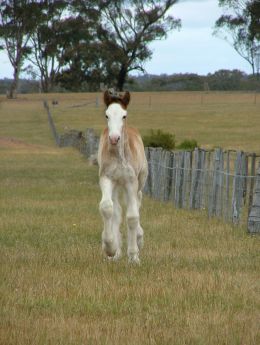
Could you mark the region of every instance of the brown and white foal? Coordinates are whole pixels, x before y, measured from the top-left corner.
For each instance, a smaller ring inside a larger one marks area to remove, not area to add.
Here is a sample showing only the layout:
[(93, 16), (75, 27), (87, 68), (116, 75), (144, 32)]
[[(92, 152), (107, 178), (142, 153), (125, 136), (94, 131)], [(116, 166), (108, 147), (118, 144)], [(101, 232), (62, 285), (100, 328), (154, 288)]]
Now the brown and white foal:
[(108, 257), (117, 260), (121, 255), (121, 238), (120, 227), (122, 210), (119, 201), (119, 191), (121, 188), (124, 192), (126, 204), (126, 218), (128, 233), (128, 248), (127, 250), (129, 262), (139, 263), (139, 251), (143, 245), (143, 230), (140, 224), (139, 217), (139, 211), (141, 204), (142, 196), (142, 192), (148, 173), (147, 162), (141, 137), (136, 129), (128, 127), (126, 122), (127, 114), (127, 109), (130, 99), (130, 92), (125, 92), (124, 96), (115, 96), (108, 91), (104, 92), (104, 101), (107, 108), (105, 113), (107, 121), (107, 128), (103, 131), (100, 140), (98, 155), (100, 186), (102, 193), (102, 197), (99, 208), (103, 219), (104, 225), (102, 236), (102, 249)]

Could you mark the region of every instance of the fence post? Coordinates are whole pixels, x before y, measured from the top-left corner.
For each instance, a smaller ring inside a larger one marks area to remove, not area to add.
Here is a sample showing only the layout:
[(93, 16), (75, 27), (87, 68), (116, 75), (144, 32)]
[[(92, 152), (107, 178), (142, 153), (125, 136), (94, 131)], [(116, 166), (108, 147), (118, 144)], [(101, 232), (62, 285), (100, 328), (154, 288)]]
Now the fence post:
[(175, 205), (175, 198), (176, 182), (176, 173), (177, 175), (176, 165), (177, 157), (176, 159), (177, 154), (178, 153), (174, 152), (172, 154), (171, 168), (172, 166), (172, 175), (171, 192), (171, 198), (174, 205)]
[(149, 108), (151, 108), (152, 102), (151, 95), (149, 95), (149, 103), (148, 101)]
[(225, 182), (226, 186), (225, 201), (224, 203), (225, 207), (225, 219), (228, 220), (229, 218), (229, 205), (230, 187), (230, 152), (228, 149), (227, 153), (226, 162), (226, 180)]
[(209, 216), (215, 216), (213, 215), (219, 216), (221, 213), (221, 196), (223, 184), (223, 151), (219, 148), (215, 149), (214, 157), (213, 178), (212, 193), (211, 197), (209, 199)]
[(251, 233), (260, 233), (260, 161), (259, 164), (256, 177), (254, 192), (251, 210), (250, 211), (248, 219), (248, 231)]
[(176, 163), (176, 179), (175, 198), (175, 205), (180, 208), (184, 207), (183, 206), (184, 196), (183, 190), (184, 174), (184, 151), (179, 151), (177, 157), (178, 157)]
[(45, 100), (44, 99), (43, 104), (45, 109), (46, 109), (48, 117), (48, 121), (53, 135), (56, 143), (59, 147), (60, 144), (60, 139), (58, 134), (50, 111), (49, 108), (48, 102)]
[(206, 167), (206, 174), (205, 178), (206, 182), (205, 191), (205, 208), (207, 208), (209, 212), (209, 207), (211, 198), (211, 190), (212, 172), (212, 163), (211, 161), (212, 153), (213, 152), (209, 151), (207, 153), (205, 165)]
[(202, 202), (202, 191), (203, 193), (202, 184), (203, 175), (202, 171), (204, 166), (205, 159), (205, 156), (204, 151), (200, 151), (197, 147), (194, 152), (194, 161), (192, 171), (191, 193), (190, 200), (190, 208), (193, 209), (197, 209), (201, 208)]
[(184, 163), (184, 177), (183, 196), (183, 203), (184, 207), (189, 208), (189, 200), (191, 184), (191, 177), (192, 159), (192, 153), (191, 151), (187, 151), (185, 152)]
[(251, 157), (252, 157), (251, 162), (251, 167), (250, 174), (251, 178), (250, 179), (249, 196), (248, 214), (250, 214), (251, 209), (253, 200), (254, 181), (255, 180), (251, 177), (254, 176), (255, 176), (256, 164), (256, 155), (254, 152)]
[(150, 160), (149, 147), (145, 147), (145, 155), (147, 160), (148, 166), (148, 174), (144, 188), (144, 190), (143, 190), (145, 194), (151, 195), (151, 187), (150, 180), (151, 182), (150, 169)]
[(243, 165), (244, 153), (240, 151), (237, 154), (235, 165), (235, 170), (233, 184), (232, 206), (232, 221), (234, 224), (238, 224), (240, 220), (240, 213), (242, 204), (243, 194), (243, 189), (244, 191), (243, 184), (243, 175), (242, 177), (243, 169)]
[(89, 157), (93, 154), (97, 153), (99, 144), (99, 137), (95, 135), (94, 129), (90, 128), (89, 127), (86, 131), (86, 156)]
[(96, 96), (96, 100), (95, 103), (97, 109), (99, 106), (99, 98), (100, 97)]
[(151, 195), (152, 197), (156, 197), (156, 191), (157, 187), (156, 183), (158, 183), (157, 179), (158, 173), (157, 175), (158, 167), (157, 156), (156, 152), (156, 148), (149, 148), (150, 156), (150, 168), (151, 186)]
[(162, 172), (162, 176), (163, 186), (162, 193), (161, 197), (163, 201), (167, 201), (169, 200), (171, 181), (171, 171), (170, 167), (171, 159), (171, 152), (166, 150), (162, 151), (162, 165), (163, 163)]
[(155, 151), (154, 156), (155, 154), (155, 166), (156, 164), (155, 171), (155, 182), (154, 197), (159, 200), (161, 200), (161, 197), (163, 193), (164, 183), (162, 173), (163, 169), (162, 164), (163, 166), (163, 152), (162, 148), (156, 148)]

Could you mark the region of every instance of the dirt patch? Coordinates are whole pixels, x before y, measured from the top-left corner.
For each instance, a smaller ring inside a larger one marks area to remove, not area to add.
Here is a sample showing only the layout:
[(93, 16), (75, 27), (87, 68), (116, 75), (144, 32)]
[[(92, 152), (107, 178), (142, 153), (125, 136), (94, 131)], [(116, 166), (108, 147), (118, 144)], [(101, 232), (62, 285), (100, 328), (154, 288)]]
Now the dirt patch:
[(16, 138), (8, 137), (0, 137), (0, 147), (10, 148), (21, 149), (35, 149), (39, 147), (36, 145), (26, 143), (26, 142)]
[(51, 147), (38, 144), (34, 144), (28, 143), (22, 140), (12, 137), (0, 137), (0, 148), (13, 150), (12, 151), (13, 153), (30, 154), (40, 154), (55, 155), (59, 155), (62, 151), (57, 147)]

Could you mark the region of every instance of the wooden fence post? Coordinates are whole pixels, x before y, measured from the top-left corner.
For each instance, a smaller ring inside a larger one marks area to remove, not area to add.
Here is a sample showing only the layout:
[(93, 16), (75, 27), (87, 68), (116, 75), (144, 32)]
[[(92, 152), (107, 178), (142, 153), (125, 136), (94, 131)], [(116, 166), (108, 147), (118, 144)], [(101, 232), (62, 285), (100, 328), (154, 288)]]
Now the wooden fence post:
[(177, 154), (178, 153), (174, 152), (172, 154), (172, 165), (171, 163), (172, 171), (172, 175), (171, 192), (171, 198), (174, 205), (175, 205), (175, 198), (176, 182), (176, 176), (177, 172), (176, 168)]
[(230, 217), (229, 216), (230, 204), (229, 206), (230, 198), (230, 152), (228, 149), (226, 159), (226, 171), (225, 188), (226, 188), (225, 193), (225, 199), (224, 203), (225, 211), (225, 218), (227, 221)]
[(92, 128), (88, 128), (86, 132), (86, 156), (89, 157), (92, 155), (97, 153), (99, 144), (99, 137), (97, 136)]
[(183, 197), (183, 206), (187, 208), (189, 208), (190, 193), (191, 185), (192, 167), (192, 153), (191, 151), (187, 151), (185, 152), (184, 161), (184, 174)]
[(203, 186), (202, 182), (203, 180), (203, 171), (205, 163), (205, 152), (197, 148), (196, 148), (194, 152), (194, 161), (192, 171), (191, 193), (190, 196), (190, 208), (193, 209), (200, 209), (202, 206)]
[(150, 195), (150, 185), (151, 187), (150, 180), (150, 161), (149, 148), (147, 147), (145, 147), (145, 153), (148, 165), (148, 174), (145, 185), (143, 191), (146, 194)]
[(251, 233), (260, 233), (260, 161), (259, 164), (256, 177), (253, 199), (251, 208), (248, 219), (248, 231)]
[(232, 221), (234, 224), (238, 224), (240, 220), (240, 213), (242, 204), (244, 187), (243, 186), (243, 175), (242, 177), (243, 171), (243, 167), (244, 153), (238, 150), (235, 165), (235, 169), (233, 181), (233, 185), (232, 206)]
[(156, 197), (156, 194), (158, 186), (157, 175), (158, 177), (158, 163), (157, 158), (158, 158), (156, 150), (158, 149), (154, 148), (149, 148), (150, 154), (150, 168), (151, 186), (151, 195), (152, 197)]
[(171, 161), (171, 152), (166, 150), (163, 150), (162, 153), (162, 161), (161, 161), (163, 166), (161, 176), (162, 174), (163, 187), (161, 190), (161, 198), (163, 201), (167, 201), (169, 200), (171, 181), (171, 171), (170, 167)]
[(215, 150), (214, 157), (213, 177), (213, 181), (211, 195), (209, 199), (209, 207), (208, 212), (209, 216), (215, 216), (213, 215), (220, 216), (222, 207), (221, 202), (221, 196), (223, 185), (223, 153), (222, 149), (218, 148)]
[(250, 176), (251, 176), (250, 180), (249, 193), (249, 198), (248, 213), (249, 215), (251, 210), (253, 199), (254, 181), (255, 180), (251, 177), (256, 175), (256, 155), (254, 152), (251, 156), (251, 163)]
[(56, 143), (59, 147), (60, 144), (60, 138), (56, 129), (56, 127), (53, 120), (51, 113), (49, 109), (49, 106), (47, 100), (44, 100), (43, 103), (45, 109), (46, 109), (48, 117), (48, 121), (53, 135)]
[(163, 186), (164, 180), (163, 182), (162, 176), (163, 166), (162, 168), (163, 162), (163, 152), (161, 148), (156, 148), (154, 154), (155, 164), (154, 173), (155, 171), (155, 176), (154, 193), (154, 197), (159, 200), (161, 199), (161, 197)]
[(212, 175), (213, 177), (212, 170), (212, 161), (211, 163), (212, 152), (210, 151), (208, 151), (206, 157), (205, 165), (206, 171), (205, 177), (206, 185), (204, 189), (205, 191), (205, 203), (204, 207), (209, 210), (209, 208), (211, 197), (211, 189)]
[(180, 208), (184, 207), (183, 206), (183, 191), (184, 171), (184, 151), (180, 151), (177, 155), (176, 168), (176, 179), (175, 198), (175, 205)]

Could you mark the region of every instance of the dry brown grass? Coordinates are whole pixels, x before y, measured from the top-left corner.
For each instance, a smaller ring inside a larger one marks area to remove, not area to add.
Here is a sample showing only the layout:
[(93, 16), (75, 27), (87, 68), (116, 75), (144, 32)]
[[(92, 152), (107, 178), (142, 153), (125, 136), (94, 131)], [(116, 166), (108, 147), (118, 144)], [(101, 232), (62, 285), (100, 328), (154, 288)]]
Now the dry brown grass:
[[(99, 193), (96, 167), (90, 166), (79, 153), (71, 149), (59, 149), (54, 146), (47, 123), (46, 115), (36, 99), (3, 103), (0, 110), (1, 138), (17, 138), (16, 146), (0, 146), (0, 182), (0, 258), (1, 262), (0, 281), (0, 345), (89, 344), (177, 344), (256, 345), (260, 343), (259, 326), (260, 311), (259, 290), (259, 238), (248, 236), (245, 229), (232, 227), (215, 220), (208, 220), (202, 212), (191, 212), (175, 209), (169, 204), (164, 204), (145, 198), (142, 210), (142, 223), (145, 230), (145, 246), (141, 256), (141, 267), (129, 266), (125, 255), (119, 263), (110, 263), (103, 260), (100, 247), (101, 221), (98, 212)], [(80, 124), (83, 116), (76, 113), (62, 114), (63, 100), (54, 112), (60, 126), (70, 118), (73, 124)], [(99, 118), (97, 127), (101, 127), (103, 119)], [(138, 122), (133, 114), (133, 121)], [(77, 101), (81, 102), (80, 94)]]

